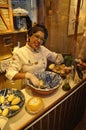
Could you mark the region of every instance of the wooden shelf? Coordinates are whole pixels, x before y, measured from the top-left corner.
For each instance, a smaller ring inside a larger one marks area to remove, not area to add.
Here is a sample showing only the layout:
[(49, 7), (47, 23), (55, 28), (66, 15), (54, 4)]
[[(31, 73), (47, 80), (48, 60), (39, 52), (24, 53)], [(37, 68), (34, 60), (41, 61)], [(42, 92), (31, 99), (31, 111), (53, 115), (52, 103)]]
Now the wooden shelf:
[(27, 33), (29, 31), (27, 30), (21, 30), (17, 31), (7, 32), (3, 33), (3, 31), (0, 35), (10, 34), (19, 33)]
[(13, 23), (12, 9), (11, 5), (11, 1), (9, 0), (0, 0), (0, 34), (8, 32), (6, 33), (11, 32), (14, 30)]

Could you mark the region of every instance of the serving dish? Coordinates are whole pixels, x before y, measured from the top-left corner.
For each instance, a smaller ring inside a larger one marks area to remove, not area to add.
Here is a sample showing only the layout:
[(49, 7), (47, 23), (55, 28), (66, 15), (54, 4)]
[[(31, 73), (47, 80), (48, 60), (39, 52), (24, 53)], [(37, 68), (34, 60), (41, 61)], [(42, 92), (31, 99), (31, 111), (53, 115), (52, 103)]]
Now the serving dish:
[(59, 65), (51, 64), (49, 65), (49, 69), (56, 73), (57, 73), (61, 76), (65, 76), (69, 73), (71, 72), (72, 68), (72, 66), (68, 66), (68, 67), (64, 64)]
[[(23, 93), (19, 90), (12, 88), (8, 88), (0, 90), (0, 109), (1, 113), (0, 111), (0, 116), (4, 116), (8, 117), (8, 118), (13, 116), (17, 114), (21, 109), (24, 104), (25, 100), (25, 97)], [(11, 100), (8, 100), (9, 98), (12, 94), (13, 98), (12, 100), (12, 97), (10, 98)], [(8, 111), (5, 111), (6, 110)]]
[(41, 112), (42, 111), (44, 107), (44, 103), (41, 97), (34, 97), (30, 98), (27, 102), (25, 106), (27, 112), (31, 114), (35, 114)]
[(46, 95), (53, 93), (55, 91), (56, 91), (57, 88), (61, 85), (62, 81), (62, 79), (60, 75), (50, 71), (43, 71), (45, 72), (35, 73), (35, 75), (36, 75), (38, 79), (43, 81), (43, 86), (42, 87), (38, 86), (37, 87), (32, 84), (28, 79), (27, 82), (27, 86), (28, 84), (30, 88), (35, 92), (39, 94)]

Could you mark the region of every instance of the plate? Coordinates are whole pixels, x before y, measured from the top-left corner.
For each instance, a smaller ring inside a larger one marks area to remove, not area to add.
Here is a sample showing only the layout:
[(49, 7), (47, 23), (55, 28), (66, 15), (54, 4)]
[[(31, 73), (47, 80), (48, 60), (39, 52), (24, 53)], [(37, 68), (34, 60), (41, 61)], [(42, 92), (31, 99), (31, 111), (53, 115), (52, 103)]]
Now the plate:
[(73, 69), (72, 68), (70, 65), (69, 67), (65, 66), (65, 64), (58, 65), (52, 64), (49, 66), (49, 69), (56, 73), (57, 73), (61, 76), (65, 76), (69, 73), (71, 73), (69, 72)]
[(4, 130), (5, 127), (8, 121), (8, 118), (1, 116), (0, 117), (0, 130)]
[(27, 85), (29, 85), (31, 89), (32, 89), (36, 92), (40, 94), (49, 94), (53, 92), (61, 85), (62, 81), (62, 79), (60, 75), (56, 73), (49, 71), (43, 71), (45, 72), (35, 73), (35, 75), (36, 75), (38, 79), (43, 81), (43, 86), (41, 87), (37, 86), (37, 87), (32, 84), (28, 79), (27, 81)]
[[(4, 115), (2, 113), (6, 108), (8, 111), (7, 113), (9, 114), (5, 114), (4, 116), (8, 117), (11, 117), (17, 114), (21, 109), (24, 104), (25, 100), (25, 97), (23, 93), (19, 90), (12, 88), (13, 89), (9, 88), (4, 89), (0, 90), (0, 109), (2, 112), (0, 112), (0, 116), (2, 116)], [(12, 101), (8, 101), (8, 97), (11, 95), (13, 95), (15, 100), (16, 96), (17, 97), (21, 100), (17, 103), (16, 104), (12, 104), (13, 99)], [(10, 109), (11, 106), (15, 106), (16, 105), (20, 108), (16, 109)], [(4, 100), (3, 98), (4, 96)]]

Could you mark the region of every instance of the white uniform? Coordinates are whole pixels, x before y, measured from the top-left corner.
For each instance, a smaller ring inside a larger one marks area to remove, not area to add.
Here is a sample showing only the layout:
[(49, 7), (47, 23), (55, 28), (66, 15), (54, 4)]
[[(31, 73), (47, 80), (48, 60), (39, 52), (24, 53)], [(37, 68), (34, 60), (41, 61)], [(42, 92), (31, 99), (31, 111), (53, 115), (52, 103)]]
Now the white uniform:
[(26, 44), (26, 46), (20, 48), (15, 52), (13, 56), (12, 61), (7, 70), (6, 71), (6, 77), (11, 80), (12, 80), (12, 79), (15, 75), (16, 74), (19, 72), (29, 72), (33, 73), (36, 72), (45, 71), (47, 66), (47, 59), (53, 62), (55, 62), (59, 63), (63, 62), (63, 58), (61, 54), (58, 54), (49, 50), (45, 47), (44, 46), (40, 46), (40, 48), (36, 51), (33, 50), (30, 46)]

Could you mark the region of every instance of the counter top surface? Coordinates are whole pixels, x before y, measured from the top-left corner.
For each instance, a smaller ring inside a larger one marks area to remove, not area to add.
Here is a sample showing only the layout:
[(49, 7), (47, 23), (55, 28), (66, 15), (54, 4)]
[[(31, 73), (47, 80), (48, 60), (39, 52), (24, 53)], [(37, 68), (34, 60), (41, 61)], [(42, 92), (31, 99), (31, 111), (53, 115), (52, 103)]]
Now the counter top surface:
[[(51, 94), (46, 96), (42, 96), (32, 92), (30, 88), (29, 87), (29, 86), (24, 89), (21, 90), (25, 96), (25, 103), (23, 107), (20, 112), (16, 115), (10, 118), (9, 119), (7, 124), (4, 130), (19, 130), (23, 128), (25, 126), (26, 126), (33, 121), (49, 108), (57, 101), (63, 96), (65, 96), (66, 93), (68, 93), (62, 90), (62, 85), (56, 90), (57, 91)], [(25, 106), (26, 102), (33, 96), (38, 96), (42, 98), (44, 102), (44, 108), (41, 112), (41, 113), (36, 114), (32, 115), (26, 112), (28, 111), (25, 110)], [(71, 80), (70, 82), (71, 86), (72, 89), (73, 87), (77, 85)]]

